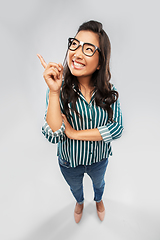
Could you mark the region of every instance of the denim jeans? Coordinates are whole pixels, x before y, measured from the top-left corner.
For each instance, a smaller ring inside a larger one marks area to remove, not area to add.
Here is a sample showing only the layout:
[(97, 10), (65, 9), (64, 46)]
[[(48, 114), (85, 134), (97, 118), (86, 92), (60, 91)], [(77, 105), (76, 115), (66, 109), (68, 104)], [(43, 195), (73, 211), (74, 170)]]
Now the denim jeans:
[(87, 173), (90, 177), (92, 181), (94, 192), (94, 201), (99, 202), (101, 201), (104, 190), (105, 184), (104, 177), (108, 163), (108, 158), (103, 159), (99, 162), (98, 163), (94, 163), (91, 165), (80, 165), (74, 168), (70, 167), (70, 166), (69, 162), (67, 162), (59, 157), (58, 157), (60, 169), (66, 181), (70, 187), (70, 189), (77, 202), (80, 204), (82, 204), (84, 200), (83, 187), (83, 181), (84, 173)]

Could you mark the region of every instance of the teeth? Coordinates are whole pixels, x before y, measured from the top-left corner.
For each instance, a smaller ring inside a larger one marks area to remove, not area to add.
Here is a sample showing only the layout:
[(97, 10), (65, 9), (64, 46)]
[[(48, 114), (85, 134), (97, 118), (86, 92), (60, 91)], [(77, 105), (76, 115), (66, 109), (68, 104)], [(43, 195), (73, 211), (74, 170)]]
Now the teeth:
[(79, 67), (83, 67), (85, 65), (75, 62), (74, 61), (74, 65)]

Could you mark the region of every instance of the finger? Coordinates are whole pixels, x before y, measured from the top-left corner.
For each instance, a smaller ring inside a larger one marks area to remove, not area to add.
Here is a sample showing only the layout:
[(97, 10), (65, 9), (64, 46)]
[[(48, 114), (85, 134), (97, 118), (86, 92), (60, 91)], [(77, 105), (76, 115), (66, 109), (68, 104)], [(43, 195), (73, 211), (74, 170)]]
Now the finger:
[(47, 66), (47, 64), (43, 58), (40, 54), (37, 54), (37, 55), (40, 60), (43, 67), (46, 68)]
[(58, 64), (61, 69), (62, 71), (63, 69), (63, 65), (60, 63), (58, 63)]
[(49, 63), (48, 64), (45, 70), (45, 71), (49, 69), (51, 69), (56, 72), (58, 77), (56, 78), (61, 79), (62, 78), (63, 70), (62, 71), (58, 64), (51, 62)]
[(60, 76), (58, 75), (60, 75), (57, 69), (53, 68), (48, 68), (50, 69), (46, 69), (43, 75), (44, 75), (44, 77), (48, 75), (53, 77), (54, 80), (59, 79)]
[(50, 68), (54, 71), (52, 72), (55, 72), (58, 79), (59, 79), (61, 78), (61, 74), (59, 70), (55, 67)]
[(52, 73), (56, 73), (58, 79), (60, 77), (60, 73), (56, 67), (51, 67), (47, 70), (51, 69), (50, 70), (54, 72)]
[(61, 63), (58, 64), (61, 70), (60, 73), (60, 78), (62, 78), (63, 74), (63, 67)]
[(63, 70), (62, 69), (59, 65), (59, 64), (53, 62), (49, 62), (47, 67), (49, 68), (52, 67), (56, 68), (59, 72)]

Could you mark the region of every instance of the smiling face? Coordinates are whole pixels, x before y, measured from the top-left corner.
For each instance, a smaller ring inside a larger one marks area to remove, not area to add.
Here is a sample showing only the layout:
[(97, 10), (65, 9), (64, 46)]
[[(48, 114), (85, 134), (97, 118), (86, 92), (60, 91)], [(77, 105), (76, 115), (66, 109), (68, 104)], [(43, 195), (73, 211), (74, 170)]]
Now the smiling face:
[[(82, 46), (80, 46), (74, 51), (68, 50), (67, 60), (68, 66), (71, 72), (74, 76), (76, 76), (79, 81), (80, 82), (85, 79), (85, 80), (90, 81), (92, 75), (96, 70), (100, 68), (99, 63), (99, 53), (97, 49), (93, 56), (86, 56), (82, 51)], [(93, 32), (85, 30), (85, 31), (79, 31), (75, 38), (79, 40), (80, 41), (90, 43), (98, 47), (99, 47), (99, 38), (97, 34)]]

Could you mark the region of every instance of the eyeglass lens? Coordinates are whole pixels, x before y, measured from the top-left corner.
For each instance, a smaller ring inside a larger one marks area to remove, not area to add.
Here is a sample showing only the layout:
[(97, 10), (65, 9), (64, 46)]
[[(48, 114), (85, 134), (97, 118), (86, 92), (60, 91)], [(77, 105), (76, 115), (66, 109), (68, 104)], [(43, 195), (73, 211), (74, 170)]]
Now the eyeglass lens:
[[(89, 56), (92, 56), (94, 54), (95, 50), (95, 46), (91, 44), (87, 43), (84, 43), (82, 49), (83, 53)], [(69, 49), (74, 51), (75, 50), (79, 47), (80, 43), (78, 40), (74, 39), (70, 39), (69, 45)]]

